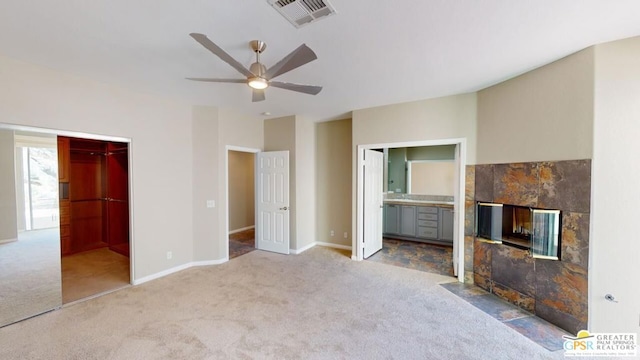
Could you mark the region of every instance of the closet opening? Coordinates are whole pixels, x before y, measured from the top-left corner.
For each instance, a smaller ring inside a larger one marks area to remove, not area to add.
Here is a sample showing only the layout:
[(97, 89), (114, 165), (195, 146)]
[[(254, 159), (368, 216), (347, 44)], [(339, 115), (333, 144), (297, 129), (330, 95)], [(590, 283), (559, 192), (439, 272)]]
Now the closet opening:
[(59, 183), (60, 233), (63, 304), (122, 288), (130, 284), (129, 188), (129, 164), (128, 143), (58, 136), (58, 167)]

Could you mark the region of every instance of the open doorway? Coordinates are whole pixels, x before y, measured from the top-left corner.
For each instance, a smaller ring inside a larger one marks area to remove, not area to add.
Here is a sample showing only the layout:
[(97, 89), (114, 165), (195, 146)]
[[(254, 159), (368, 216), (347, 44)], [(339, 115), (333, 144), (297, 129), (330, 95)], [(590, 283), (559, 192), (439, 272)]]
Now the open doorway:
[(243, 255), (256, 249), (255, 234), (255, 152), (235, 148), (235, 150), (227, 150), (228, 196), (228, 227), (229, 231), (228, 238), (229, 259)]
[[(357, 220), (354, 258), (360, 260), (367, 258), (377, 261), (462, 278), (463, 270), (463, 235), (464, 212), (457, 209), (464, 209), (464, 163), (465, 143), (464, 139), (445, 140), (387, 144), (365, 145), (358, 146), (357, 197)], [(371, 161), (366, 158), (370, 148), (384, 151), (384, 169), (382, 174), (372, 175), (367, 168)], [(384, 179), (382, 188), (383, 200), (372, 203), (369, 198), (372, 193), (367, 185), (373, 183), (371, 176), (378, 176)], [(376, 219), (382, 219), (382, 233), (371, 234)]]
[(62, 259), (61, 263), (63, 304), (119, 289), (130, 284), (129, 190), (129, 144), (125, 142), (106, 141), (73, 137), (57, 136), (58, 152), (60, 201), (60, 239)]

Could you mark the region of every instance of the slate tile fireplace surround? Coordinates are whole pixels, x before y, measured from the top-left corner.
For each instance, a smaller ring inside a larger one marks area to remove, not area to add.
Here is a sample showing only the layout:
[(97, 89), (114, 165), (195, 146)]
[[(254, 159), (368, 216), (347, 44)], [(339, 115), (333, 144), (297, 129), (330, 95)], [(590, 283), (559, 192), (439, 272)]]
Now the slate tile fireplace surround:
[[(587, 280), (589, 237), (591, 179), (591, 159), (562, 161), (477, 165), (467, 167), (465, 237), (465, 253), (474, 254), (464, 261), (473, 268), (473, 274), (465, 274), (468, 281), (471, 277), (476, 285), (574, 334), (587, 327)], [(475, 237), (474, 230), (475, 213), (474, 206), (477, 201), (509, 204), (544, 209), (557, 209), (561, 211), (561, 259), (557, 261), (531, 257), (528, 251), (502, 244), (493, 244), (481, 241)]]

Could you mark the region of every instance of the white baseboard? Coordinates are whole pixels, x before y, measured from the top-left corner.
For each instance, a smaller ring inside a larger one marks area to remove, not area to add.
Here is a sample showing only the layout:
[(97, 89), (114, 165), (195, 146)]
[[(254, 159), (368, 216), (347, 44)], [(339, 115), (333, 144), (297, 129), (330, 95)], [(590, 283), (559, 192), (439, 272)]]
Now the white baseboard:
[(315, 242), (314, 242), (300, 249), (290, 249), (290, 253), (295, 254), (299, 254), (317, 245), (316, 244)]
[(353, 260), (358, 261), (357, 256), (356, 255), (352, 255), (351, 258)]
[(225, 258), (217, 260), (197, 261), (191, 263), (191, 266), (195, 267), (198, 266), (202, 266), (219, 265), (229, 261), (229, 259), (230, 258), (226, 257)]
[(352, 250), (352, 246), (343, 245), (325, 242), (316, 242), (316, 245), (328, 247), (345, 250)]
[(3, 244), (17, 241), (19, 239), (15, 238), (13, 239), (8, 239), (0, 240), (0, 244)]
[(242, 228), (229, 231), (229, 235), (244, 231), (252, 229), (256, 228), (255, 227), (255, 225), (251, 226), (250, 226)]
[(225, 258), (217, 260), (197, 261), (191, 262), (168, 269), (133, 281), (132, 284), (137, 285), (166, 276), (189, 268), (194, 267), (203, 266), (218, 265), (226, 262), (229, 260), (226, 256)]
[(192, 265), (191, 263), (187, 263), (171, 268), (167, 269), (157, 273), (143, 277), (139, 279), (135, 279), (132, 283), (133, 285), (137, 285), (153, 280), (172, 274), (186, 269), (191, 267)]

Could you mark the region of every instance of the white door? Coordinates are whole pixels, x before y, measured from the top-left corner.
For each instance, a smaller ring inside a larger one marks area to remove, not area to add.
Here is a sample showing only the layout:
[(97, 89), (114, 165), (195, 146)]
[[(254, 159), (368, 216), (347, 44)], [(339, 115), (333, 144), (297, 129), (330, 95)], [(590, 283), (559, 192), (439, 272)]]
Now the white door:
[(363, 235), (364, 247), (364, 257), (365, 259), (382, 249), (383, 202), (383, 188), (384, 158), (383, 153), (371, 150), (365, 150), (364, 153), (364, 215), (364, 231)]
[(274, 152), (261, 152), (257, 154), (256, 171), (257, 178), (256, 185), (256, 245), (258, 249), (285, 254), (289, 254), (289, 224), (290, 220), (289, 187), (289, 151), (276, 151)]

